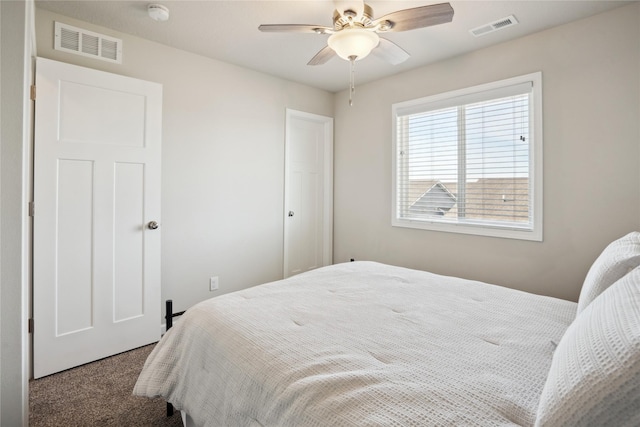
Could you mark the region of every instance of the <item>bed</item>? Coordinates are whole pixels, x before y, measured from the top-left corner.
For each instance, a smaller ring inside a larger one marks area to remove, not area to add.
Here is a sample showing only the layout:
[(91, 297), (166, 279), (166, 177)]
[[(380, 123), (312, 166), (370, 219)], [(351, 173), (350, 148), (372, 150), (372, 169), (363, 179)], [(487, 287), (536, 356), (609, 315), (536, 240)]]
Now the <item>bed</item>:
[(640, 268), (640, 233), (631, 233), (608, 246), (589, 271), (578, 303), (527, 293), (503, 287), (372, 262), (352, 262), (325, 267), (285, 279), (210, 299), (190, 307), (150, 354), (133, 390), (135, 395), (164, 398), (182, 412), (188, 426), (414, 426), (437, 425), (640, 425)]

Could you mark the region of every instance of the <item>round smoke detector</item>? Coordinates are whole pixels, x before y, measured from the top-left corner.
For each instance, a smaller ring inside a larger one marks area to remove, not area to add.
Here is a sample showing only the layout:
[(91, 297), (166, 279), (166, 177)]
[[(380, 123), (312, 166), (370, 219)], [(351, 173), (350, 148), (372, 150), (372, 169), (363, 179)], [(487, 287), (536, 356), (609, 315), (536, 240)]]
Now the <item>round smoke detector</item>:
[(161, 22), (167, 21), (169, 18), (169, 9), (163, 5), (157, 4), (148, 4), (148, 13), (151, 18), (156, 21)]

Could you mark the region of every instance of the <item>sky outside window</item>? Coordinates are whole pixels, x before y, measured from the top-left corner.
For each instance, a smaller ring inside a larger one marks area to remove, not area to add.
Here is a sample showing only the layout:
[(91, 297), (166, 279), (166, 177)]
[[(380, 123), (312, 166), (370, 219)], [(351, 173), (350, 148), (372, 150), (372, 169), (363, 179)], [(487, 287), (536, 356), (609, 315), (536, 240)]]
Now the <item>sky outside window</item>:
[[(529, 165), (528, 94), (494, 100), (411, 115), (409, 119), (408, 150), (408, 172), (410, 180), (438, 180), (444, 182), (458, 180), (459, 148), (465, 147), (467, 182), (483, 178), (528, 178)], [(458, 140), (464, 136), (464, 141)]]

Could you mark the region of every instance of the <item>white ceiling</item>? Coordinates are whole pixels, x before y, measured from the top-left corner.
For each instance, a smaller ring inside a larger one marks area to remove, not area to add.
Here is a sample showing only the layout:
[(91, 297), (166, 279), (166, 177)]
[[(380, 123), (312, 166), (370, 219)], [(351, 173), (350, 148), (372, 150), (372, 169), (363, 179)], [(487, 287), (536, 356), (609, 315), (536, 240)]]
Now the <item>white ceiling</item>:
[[(331, 26), (334, 3), (329, 0), (250, 1), (132, 0), (110, 1), (98, 0), (71, 1), (55, 0), (38, 0), (35, 6), (57, 13), (184, 50), (333, 92), (348, 88), (348, 62), (335, 57), (326, 64), (318, 66), (306, 66), (307, 62), (326, 44), (327, 35), (291, 33), (262, 33), (257, 29), (260, 24), (306, 24)], [(387, 33), (386, 37), (402, 47), (412, 55), (405, 63), (393, 66), (372, 55), (356, 63), (356, 82), (360, 84), (546, 29), (624, 5), (626, 1), (599, 1), (589, 0), (551, 1), (452, 1), (455, 14), (451, 23), (399, 33)], [(374, 19), (397, 10), (443, 2), (428, 0), (366, 1), (374, 9)], [(468, 31), (505, 17), (513, 14), (520, 23), (475, 39)], [(149, 3), (159, 3), (170, 8), (170, 19), (166, 22), (155, 22), (148, 17), (146, 9)], [(126, 59), (126, 44), (123, 52)]]

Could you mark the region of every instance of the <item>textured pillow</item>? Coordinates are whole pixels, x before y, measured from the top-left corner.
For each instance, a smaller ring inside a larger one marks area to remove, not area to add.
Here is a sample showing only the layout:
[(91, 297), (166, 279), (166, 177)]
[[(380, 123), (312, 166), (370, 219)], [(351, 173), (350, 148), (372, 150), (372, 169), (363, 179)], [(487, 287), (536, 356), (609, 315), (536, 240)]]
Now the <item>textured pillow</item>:
[(636, 268), (602, 293), (580, 314), (568, 328), (555, 351), (548, 376), (540, 399), (535, 426), (640, 426), (640, 268)]
[(606, 289), (630, 271), (640, 265), (640, 232), (632, 232), (610, 243), (592, 265), (586, 277), (582, 287), (578, 302), (577, 311), (578, 314), (582, 311), (599, 295)]

